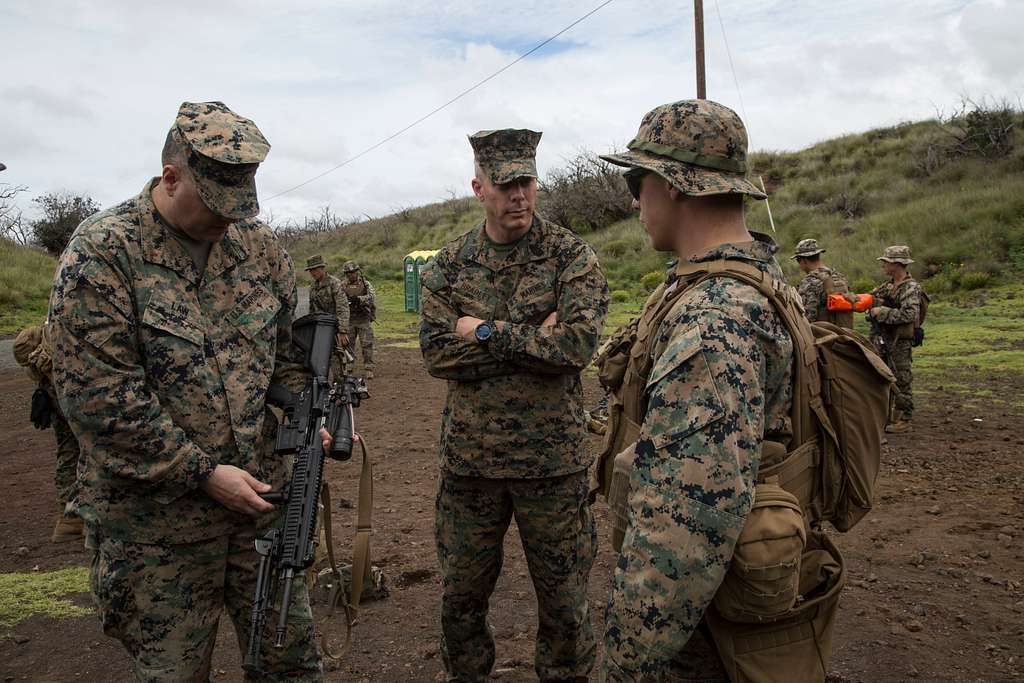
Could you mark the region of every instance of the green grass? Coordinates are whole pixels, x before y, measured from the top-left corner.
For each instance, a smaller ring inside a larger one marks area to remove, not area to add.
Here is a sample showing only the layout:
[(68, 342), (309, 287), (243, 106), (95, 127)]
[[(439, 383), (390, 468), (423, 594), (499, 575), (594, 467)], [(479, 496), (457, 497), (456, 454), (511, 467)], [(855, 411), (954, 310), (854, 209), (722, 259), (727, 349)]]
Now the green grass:
[(52, 285), (52, 277), (56, 263), (54, 259), (41, 251), (19, 245), (0, 237), (0, 334), (15, 333), (26, 326), (42, 322), (46, 316), (49, 292)]
[(80, 607), (66, 599), (69, 594), (88, 592), (88, 569), (82, 566), (49, 572), (9, 573), (0, 573), (0, 628), (11, 628), (36, 614), (58, 618), (82, 616), (90, 614), (92, 610)]

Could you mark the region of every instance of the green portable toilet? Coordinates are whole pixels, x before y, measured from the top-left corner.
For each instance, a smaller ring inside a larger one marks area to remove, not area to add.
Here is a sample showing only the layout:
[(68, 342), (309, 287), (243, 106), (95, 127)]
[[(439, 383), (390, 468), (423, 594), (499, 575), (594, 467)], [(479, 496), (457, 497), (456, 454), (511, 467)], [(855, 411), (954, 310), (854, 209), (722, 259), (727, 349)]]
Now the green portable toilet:
[(407, 254), (404, 259), (405, 311), (410, 312), (418, 312), (420, 308), (420, 273), (422, 268), (433, 259), (438, 250), (419, 250)]

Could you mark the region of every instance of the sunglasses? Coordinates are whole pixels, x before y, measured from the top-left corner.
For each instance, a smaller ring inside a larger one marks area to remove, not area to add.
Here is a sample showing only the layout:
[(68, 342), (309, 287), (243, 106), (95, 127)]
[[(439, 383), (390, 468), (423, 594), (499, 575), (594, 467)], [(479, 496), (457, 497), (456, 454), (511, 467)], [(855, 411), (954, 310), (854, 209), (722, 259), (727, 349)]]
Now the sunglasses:
[(630, 193), (634, 199), (639, 200), (642, 180), (651, 171), (641, 168), (632, 168), (623, 174), (626, 183)]

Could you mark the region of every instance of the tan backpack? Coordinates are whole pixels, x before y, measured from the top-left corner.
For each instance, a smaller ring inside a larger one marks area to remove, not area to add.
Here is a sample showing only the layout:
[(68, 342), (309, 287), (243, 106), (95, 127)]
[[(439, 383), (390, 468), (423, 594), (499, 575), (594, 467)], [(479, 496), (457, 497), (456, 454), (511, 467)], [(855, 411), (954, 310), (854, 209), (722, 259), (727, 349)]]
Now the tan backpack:
[(819, 320), (847, 328), (853, 328), (854, 322), (853, 311), (830, 310), (826, 304), (829, 294), (839, 294), (846, 295), (850, 293), (849, 288), (845, 282), (836, 278), (834, 271), (828, 274), (818, 273), (812, 275), (822, 282), (824, 289), (824, 295), (819, 312)]
[[(817, 527), (826, 520), (841, 532), (850, 529), (871, 509), (893, 376), (864, 336), (829, 322), (808, 323), (796, 290), (745, 261), (724, 260), (693, 264), (676, 272), (687, 279), (687, 291), (709, 277), (729, 276), (755, 288), (770, 300), (790, 333), (794, 350), (794, 390), (791, 417), (793, 437), (790, 444), (764, 441), (753, 508), (734, 551), (730, 569), (705, 617), (731, 680), (764, 683), (795, 680), (823, 681), (828, 665), (839, 594), (845, 582), (844, 562), (836, 546)], [(632, 461), (625, 447), (639, 436), (641, 426), (620, 412), (621, 424), (610, 424), (608, 443), (596, 471), (611, 510), (613, 544), (619, 549), (628, 519), (627, 495)], [(642, 321), (618, 337), (619, 345), (648, 334)], [(673, 291), (672, 301), (663, 301), (651, 323), (663, 319), (680, 294)], [(631, 370), (625, 369), (625, 385), (631, 382)], [(608, 403), (613, 412), (619, 400)]]

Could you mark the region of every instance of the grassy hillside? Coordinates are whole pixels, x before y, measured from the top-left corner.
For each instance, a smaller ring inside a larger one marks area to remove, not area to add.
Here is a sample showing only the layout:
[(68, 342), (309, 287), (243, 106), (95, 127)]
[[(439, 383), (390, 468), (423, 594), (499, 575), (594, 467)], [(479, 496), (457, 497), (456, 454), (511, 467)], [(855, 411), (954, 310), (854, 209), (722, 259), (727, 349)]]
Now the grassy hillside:
[[(830, 140), (798, 152), (753, 154), (754, 175), (762, 175), (769, 189), (780, 255), (789, 275), (797, 277), (796, 265), (787, 258), (800, 238), (816, 237), (828, 251), (825, 259), (848, 275), (858, 291), (868, 290), (882, 275), (876, 258), (887, 244), (910, 244), (917, 263), (911, 269), (933, 294), (972, 290), (1020, 279), (1024, 272), (1024, 117), (1016, 114), (1013, 152), (994, 160), (975, 155), (959, 155), (950, 150), (950, 129), (933, 121), (896, 126)], [(321, 252), (333, 265), (354, 257), (377, 279), (400, 279), (402, 257), (411, 250), (435, 248), (481, 221), (483, 212), (475, 199), (467, 198), (422, 207), (299, 241), (292, 249), (298, 263), (312, 253)], [(669, 256), (650, 251), (640, 222), (632, 218), (583, 235), (596, 249), (618, 301), (638, 300), (658, 282)], [(770, 234), (767, 210), (763, 202), (748, 202), (748, 226)]]
[(56, 260), (40, 250), (21, 246), (0, 237), (0, 334), (10, 334), (16, 332), (26, 325), (39, 322), (45, 318), (49, 293), (56, 264)]

